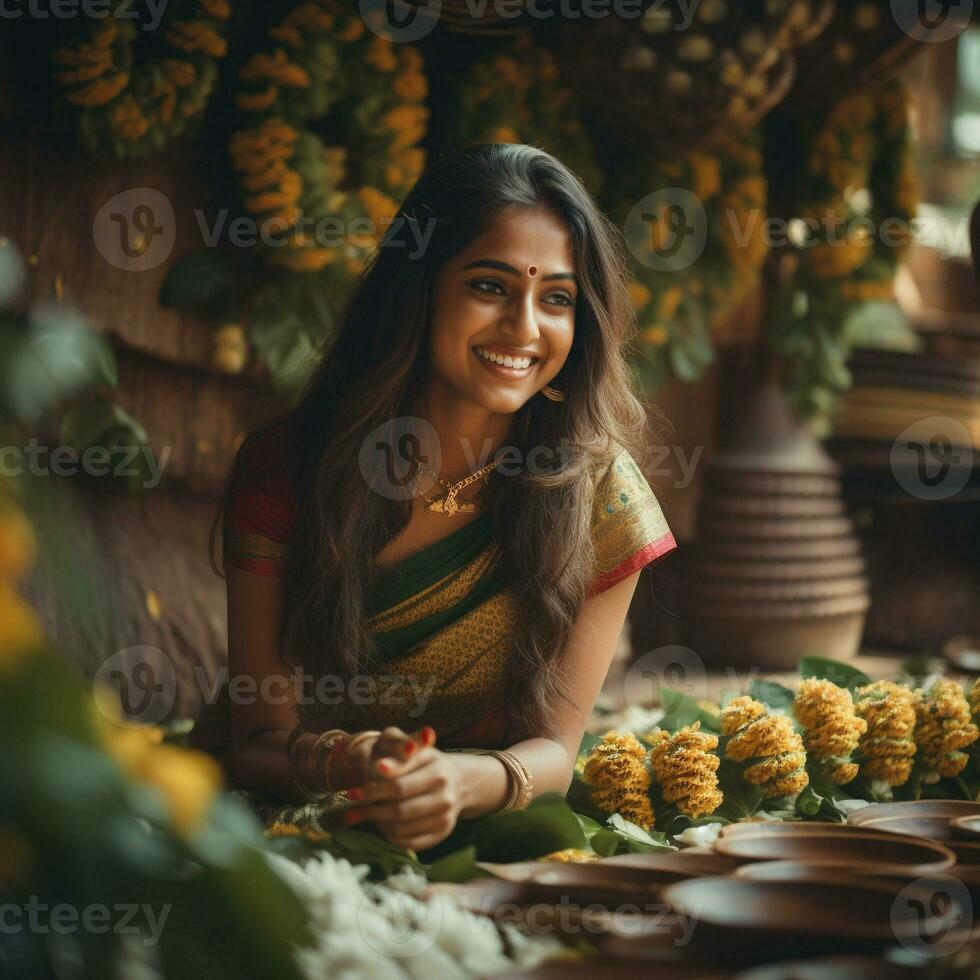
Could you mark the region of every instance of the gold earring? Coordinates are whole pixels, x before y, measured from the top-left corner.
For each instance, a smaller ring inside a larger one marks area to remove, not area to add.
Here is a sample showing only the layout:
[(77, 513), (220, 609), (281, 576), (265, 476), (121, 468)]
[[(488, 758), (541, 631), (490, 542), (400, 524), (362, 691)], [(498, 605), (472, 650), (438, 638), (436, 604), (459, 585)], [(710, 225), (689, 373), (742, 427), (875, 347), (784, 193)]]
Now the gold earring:
[(540, 393), (549, 399), (556, 402), (564, 401), (565, 393), (549, 385), (545, 385), (540, 391)]

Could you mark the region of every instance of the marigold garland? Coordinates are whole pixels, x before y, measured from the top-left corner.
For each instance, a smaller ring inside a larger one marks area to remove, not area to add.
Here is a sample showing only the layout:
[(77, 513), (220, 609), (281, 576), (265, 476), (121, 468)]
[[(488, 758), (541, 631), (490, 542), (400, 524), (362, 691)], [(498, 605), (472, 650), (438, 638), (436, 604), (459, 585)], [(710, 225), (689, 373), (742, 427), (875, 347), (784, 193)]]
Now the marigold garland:
[[(294, 8), (268, 33), (278, 45), (270, 52), (256, 53), (241, 66), (236, 104), (254, 120), (230, 141), (230, 157), (239, 177), (245, 210), (264, 226), (275, 240), (268, 253), (271, 262), (297, 272), (327, 271), (334, 298), (341, 300), (367, 255), (383, 235), (399, 204), (424, 169), (425, 152), (417, 145), (425, 135), (429, 113), (423, 104), (429, 89), (418, 49), (371, 34), (358, 14), (336, 0), (310, 0)], [(341, 106), (346, 126), (333, 145), (326, 145), (307, 125)], [(356, 149), (357, 160), (349, 161), (347, 147)], [(326, 234), (337, 241), (323, 241)]]
[(57, 48), (51, 54), (55, 79), (65, 90), (65, 101), (78, 110), (80, 139), (87, 152), (94, 156), (141, 157), (156, 151), (185, 131), (189, 123), (202, 115), (216, 83), (217, 63), (228, 52), (224, 32), (232, 11), (229, 0), (174, 0), (161, 36), (172, 54), (137, 63), (133, 49), (139, 34), (138, 23), (131, 18), (127, 0), (116, 0), (109, 15), (93, 22), (79, 42)]
[(646, 764), (647, 750), (632, 733), (621, 735), (609, 731), (587, 754), (583, 768), (583, 779), (591, 788), (591, 798), (594, 805), (607, 813), (618, 813), (648, 832), (654, 828), (655, 818), (648, 792), (650, 785), (650, 774)]
[(881, 681), (858, 688), (855, 711), (867, 724), (867, 731), (860, 739), (858, 753), (862, 759), (860, 772), (866, 779), (882, 781), (893, 787), (905, 785), (911, 774), (917, 747), (914, 738), (916, 719), (914, 692), (905, 686), (892, 682)]
[(562, 80), (555, 55), (548, 49), (535, 44), (530, 33), (521, 33), (472, 64), (453, 86), (455, 97), (454, 127), (447, 140), (454, 146), (471, 142), (532, 143), (554, 155), (579, 176), (591, 193), (598, 193), (605, 177), (597, 163), (591, 137), (580, 116), (570, 89)]
[(809, 777), (805, 769), (806, 755), (802, 741), (788, 717), (769, 715), (765, 705), (747, 696), (734, 698), (721, 712), (722, 734), (730, 736), (725, 748), (726, 756), (734, 761), (761, 760), (744, 769), (743, 778), (751, 784), (758, 786), (767, 798), (778, 798), (798, 794), (809, 784)]
[(917, 691), (915, 701), (916, 723), (914, 736), (925, 765), (943, 777), (955, 777), (961, 773), (970, 757), (961, 750), (976, 742), (980, 732), (971, 720), (970, 706), (959, 684), (952, 680), (938, 680), (928, 692)]
[(844, 785), (857, 777), (859, 765), (850, 758), (857, 747), (861, 736), (867, 731), (867, 722), (855, 714), (853, 701), (850, 692), (828, 680), (806, 677), (798, 686), (793, 706), (795, 717), (804, 729), (803, 740), (809, 760), (818, 774), (838, 785)]
[(662, 730), (651, 739), (650, 761), (657, 779), (662, 786), (664, 799), (677, 804), (679, 811), (695, 818), (714, 812), (722, 803), (723, 795), (718, 786), (717, 771), (721, 760), (711, 752), (718, 747), (718, 736), (700, 731), (699, 720), (673, 734)]

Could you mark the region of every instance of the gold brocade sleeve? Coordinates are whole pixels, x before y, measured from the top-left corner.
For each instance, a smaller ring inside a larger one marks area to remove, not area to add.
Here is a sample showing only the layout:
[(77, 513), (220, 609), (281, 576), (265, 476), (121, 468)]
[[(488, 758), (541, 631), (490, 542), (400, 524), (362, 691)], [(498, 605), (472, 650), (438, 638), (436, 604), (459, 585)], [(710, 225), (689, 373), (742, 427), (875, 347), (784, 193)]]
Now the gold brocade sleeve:
[(595, 576), (590, 594), (602, 591), (654, 560), (675, 549), (676, 545), (660, 504), (644, 475), (629, 452), (623, 448), (598, 481), (592, 509), (591, 526), (596, 555)]

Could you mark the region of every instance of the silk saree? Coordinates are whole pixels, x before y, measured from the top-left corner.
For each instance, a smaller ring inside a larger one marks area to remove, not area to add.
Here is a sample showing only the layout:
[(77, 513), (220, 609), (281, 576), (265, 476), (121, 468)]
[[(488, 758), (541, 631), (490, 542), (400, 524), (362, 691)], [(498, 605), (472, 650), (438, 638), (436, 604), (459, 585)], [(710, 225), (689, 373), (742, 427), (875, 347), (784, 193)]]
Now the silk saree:
[[(436, 543), (394, 565), (385, 567), (365, 611), (376, 643), (376, 658), (359, 682), (329, 698), (311, 697), (296, 705), (301, 725), (312, 731), (340, 728), (351, 731), (397, 726), (409, 732), (430, 724), (437, 732), (437, 745), (447, 748), (501, 748), (507, 746), (503, 688), (505, 671), (518, 625), (516, 605), (503, 572), (499, 545), (494, 540), (490, 513), (482, 514)], [(590, 524), (597, 559), (587, 596), (595, 596), (677, 547), (656, 496), (632, 456), (622, 449), (597, 481)], [(225, 563), (256, 574), (280, 576), (296, 515), (282, 481), (243, 491), (231, 504), (225, 531)], [(312, 805), (270, 806), (248, 793), (264, 819), (319, 824)], [(219, 706), (215, 722), (227, 725), (227, 707), (221, 712)]]

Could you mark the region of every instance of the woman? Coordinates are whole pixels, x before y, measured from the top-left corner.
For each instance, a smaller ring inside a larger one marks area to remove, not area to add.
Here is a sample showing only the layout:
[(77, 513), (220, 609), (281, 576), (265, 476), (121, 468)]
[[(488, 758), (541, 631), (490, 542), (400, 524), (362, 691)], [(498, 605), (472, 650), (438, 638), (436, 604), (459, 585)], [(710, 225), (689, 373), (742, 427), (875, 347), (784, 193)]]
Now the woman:
[(646, 413), (632, 392), (623, 350), (634, 323), (620, 239), (577, 178), (552, 156), (528, 145), (468, 145), (436, 161), (421, 177), (376, 250), (339, 323), (334, 341), (294, 411), (242, 445), (224, 507), (230, 674), (254, 681), (259, 697), (231, 699), (232, 768), (238, 784), (256, 795), (316, 804), (319, 815), (343, 810), (347, 824), (370, 821), (394, 844), (420, 851), (444, 841), (459, 820), (528, 804), (537, 794), (568, 789), (580, 740), (612, 657), (641, 568), (676, 548), (657, 501), (635, 461), (644, 444)]

